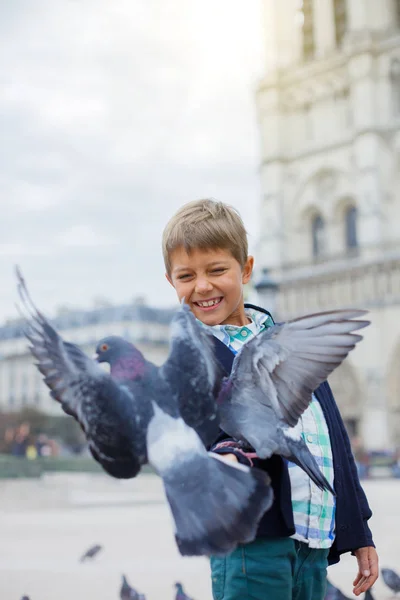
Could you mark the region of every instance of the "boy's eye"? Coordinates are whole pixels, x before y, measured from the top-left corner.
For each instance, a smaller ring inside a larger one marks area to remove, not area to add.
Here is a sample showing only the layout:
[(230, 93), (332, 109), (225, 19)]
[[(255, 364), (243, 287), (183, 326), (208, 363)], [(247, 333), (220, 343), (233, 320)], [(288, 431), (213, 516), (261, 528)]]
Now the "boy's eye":
[(179, 280), (183, 280), (188, 278), (191, 276), (188, 274), (182, 274), (184, 275), (179, 275), (178, 278)]
[(212, 273), (220, 273), (225, 271), (227, 269), (223, 268), (218, 268), (213, 270), (212, 269)]

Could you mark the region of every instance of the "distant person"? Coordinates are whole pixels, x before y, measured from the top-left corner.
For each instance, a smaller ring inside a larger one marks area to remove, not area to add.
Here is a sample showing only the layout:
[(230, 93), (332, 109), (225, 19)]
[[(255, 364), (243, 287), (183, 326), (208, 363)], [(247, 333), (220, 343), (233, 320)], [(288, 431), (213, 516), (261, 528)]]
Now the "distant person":
[[(227, 557), (211, 557), (212, 587), (214, 600), (266, 600), (321, 600), (325, 597), (327, 565), (338, 562), (342, 553), (353, 551), (359, 565), (354, 582), (354, 593), (357, 597), (372, 586), (378, 577), (378, 558), (367, 522), (372, 513), (360, 484), (348, 436), (328, 383), (324, 382), (316, 391), (311, 403), (299, 420), (294, 435), (302, 436), (325, 477), (335, 489), (336, 497), (327, 491), (321, 491), (299, 467), (274, 454), (268, 460), (259, 460), (252, 450), (246, 453), (237, 441), (222, 431), (211, 449), (230, 460), (263, 469), (271, 476), (275, 499), (274, 504), (260, 522), (257, 538), (249, 544), (242, 544)], [(230, 206), (210, 200), (201, 200), (186, 204), (171, 218), (164, 231), (162, 244), (167, 278), (176, 291), (179, 301), (185, 300), (196, 318), (214, 335), (216, 356), (229, 373), (234, 358), (247, 342), (274, 324), (272, 317), (264, 308), (244, 304), (243, 287), (251, 278), (254, 260), (248, 253), (247, 234), (239, 214)], [(278, 378), (280, 364), (286, 360), (285, 353), (293, 358), (293, 378), (302, 363), (290, 347), (282, 349), (282, 356), (276, 364), (267, 364), (267, 369)], [(287, 400), (288, 393), (283, 392), (282, 399)]]
[(360, 437), (353, 437), (352, 444), (352, 449), (358, 471), (359, 476), (361, 479), (365, 479), (369, 477), (369, 457)]
[(16, 456), (25, 457), (29, 443), (30, 427), (28, 423), (23, 423), (17, 428), (11, 448), (11, 455)]
[(51, 456), (52, 452), (49, 440), (46, 434), (42, 433), (38, 435), (35, 446), (38, 456), (43, 457)]
[(4, 433), (3, 441), (1, 443), (1, 447), (0, 451), (1, 453), (10, 454), (12, 450), (12, 446), (14, 441), (15, 431), (13, 427), (7, 427)]

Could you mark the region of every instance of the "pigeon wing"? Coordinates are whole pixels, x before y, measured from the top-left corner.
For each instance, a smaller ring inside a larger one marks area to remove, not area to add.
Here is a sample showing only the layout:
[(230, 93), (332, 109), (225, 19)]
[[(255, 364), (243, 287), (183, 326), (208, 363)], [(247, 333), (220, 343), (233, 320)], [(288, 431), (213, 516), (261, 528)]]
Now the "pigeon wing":
[(170, 352), (167, 360), (161, 368), (160, 373), (167, 382), (177, 399), (179, 411), (186, 424), (195, 429), (206, 445), (211, 444), (215, 439), (219, 431), (216, 399), (225, 373), (216, 358), (212, 336), (198, 323), (187, 305), (183, 301), (180, 308), (175, 314), (171, 324), (171, 333)]
[[(30, 297), (21, 273), (17, 271), (19, 293), (23, 308), (22, 315), (25, 321), (24, 334), (30, 342), (29, 350), (37, 361), (35, 364), (44, 377), (44, 381), (49, 388), (51, 397), (60, 403), (65, 413), (72, 416), (78, 421), (86, 436), (92, 455), (108, 473), (116, 477), (133, 477), (141, 467), (132, 457), (132, 443), (123, 428), (131, 415), (134, 398), (131, 393), (123, 390), (99, 365), (92, 360), (74, 344), (64, 341), (47, 319), (37, 310)], [(121, 423), (120, 435), (115, 437), (115, 423)], [(109, 416), (113, 422), (107, 420)]]
[(45, 317), (37, 310), (30, 297), (21, 274), (17, 270), (18, 284), (18, 289), (22, 305), (25, 310), (22, 314), (25, 321), (24, 335), (30, 342), (29, 350), (36, 360), (35, 364), (44, 377), (44, 381), (51, 391), (52, 398), (61, 403), (63, 410), (77, 419), (85, 431), (86, 420), (83, 406), (90, 399), (94, 399), (106, 381), (115, 387), (115, 392), (119, 393), (118, 386), (112, 381), (110, 376), (104, 371), (77, 346), (69, 342), (65, 342)]
[(232, 383), (235, 389), (235, 401), (240, 403), (241, 391), (241, 381), (252, 374), (252, 379), (257, 381), (263, 393), (256, 393), (257, 400), (272, 408), (276, 414), (290, 426), (295, 426), (299, 418), (311, 402), (313, 392), (342, 362), (363, 336), (353, 333), (369, 325), (369, 321), (356, 319), (365, 315), (367, 311), (357, 310), (337, 310), (305, 316), (268, 329), (249, 341), (235, 358), (231, 375)]

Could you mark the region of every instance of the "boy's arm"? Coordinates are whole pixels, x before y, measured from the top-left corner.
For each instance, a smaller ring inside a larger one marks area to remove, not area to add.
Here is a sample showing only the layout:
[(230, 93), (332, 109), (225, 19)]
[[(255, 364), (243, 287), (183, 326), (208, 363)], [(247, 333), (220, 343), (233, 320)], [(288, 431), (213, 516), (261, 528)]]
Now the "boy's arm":
[[(372, 536), (372, 533), (368, 525), (368, 521), (372, 515), (372, 512), (370, 508), (364, 491), (360, 482), (357, 469), (351, 447), (349, 438), (331, 389), (328, 383), (326, 381), (322, 386), (326, 386), (326, 390), (329, 394), (332, 401), (332, 405), (336, 414), (339, 425), (341, 429), (341, 433), (344, 441), (344, 447), (349, 460), (352, 475), (355, 486), (358, 499), (364, 524), (365, 542), (364, 546), (375, 546)], [(352, 549), (356, 550), (357, 548)]]

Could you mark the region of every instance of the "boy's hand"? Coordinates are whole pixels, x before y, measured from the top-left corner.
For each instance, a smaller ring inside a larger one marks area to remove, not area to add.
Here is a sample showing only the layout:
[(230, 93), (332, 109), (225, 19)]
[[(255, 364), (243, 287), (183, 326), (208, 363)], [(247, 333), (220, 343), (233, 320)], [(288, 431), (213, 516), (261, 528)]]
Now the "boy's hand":
[(221, 454), (220, 457), (225, 460), (234, 462), (238, 462), (238, 460), (235, 454), (230, 454), (230, 453), (228, 454)]
[(374, 547), (364, 547), (356, 550), (354, 553), (357, 559), (358, 565), (358, 572), (357, 576), (353, 582), (354, 587), (352, 592), (357, 596), (369, 589), (377, 580), (379, 573), (379, 562), (377, 553)]

